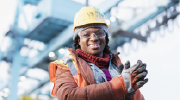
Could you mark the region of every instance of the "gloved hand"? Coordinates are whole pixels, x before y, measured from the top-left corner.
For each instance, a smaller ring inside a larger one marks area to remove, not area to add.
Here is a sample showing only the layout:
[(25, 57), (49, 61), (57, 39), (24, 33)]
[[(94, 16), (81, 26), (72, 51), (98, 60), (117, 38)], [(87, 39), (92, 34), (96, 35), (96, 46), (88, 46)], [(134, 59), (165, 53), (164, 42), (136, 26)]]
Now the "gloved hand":
[(148, 82), (148, 79), (144, 79), (146, 76), (147, 75), (146, 64), (143, 64), (141, 60), (138, 60), (137, 63), (138, 64), (136, 64), (131, 67), (130, 66), (130, 62), (128, 61), (125, 63), (125, 69), (123, 64), (121, 64), (118, 66), (118, 70), (122, 76), (124, 80), (126, 87), (128, 93), (132, 93), (136, 91), (137, 89), (141, 87), (146, 83)]
[(120, 99), (123, 95), (128, 95), (133, 96), (130, 94), (133, 94), (137, 89), (141, 87), (146, 83), (147, 83), (148, 79), (144, 79), (146, 76), (147, 75), (146, 64), (143, 64), (142, 61), (138, 60), (137, 64), (136, 64), (131, 67), (130, 66), (130, 62), (126, 62), (125, 67), (125, 69), (123, 64), (120, 64), (118, 67), (118, 69), (121, 74), (121, 76), (117, 76), (111, 79), (113, 80), (109, 81), (111, 84), (112, 90), (114, 94), (116, 99)]
[[(146, 82), (147, 84), (148, 79), (143, 80), (145, 79), (143, 78), (147, 75), (146, 64), (145, 63), (141, 65), (143, 66), (137, 68), (137, 70), (133, 72), (132, 76), (135, 77), (138, 75), (137, 79), (133, 80), (136, 81), (135, 83), (135, 85), (136, 83), (138, 87), (142, 87)], [(125, 63), (125, 69), (123, 64), (121, 64), (118, 66), (118, 70), (120, 73), (120, 75), (123, 71), (123, 69), (126, 70), (130, 68), (130, 62), (128, 61)], [(128, 95), (127, 93), (126, 96), (127, 97), (131, 99), (132, 99), (133, 95), (136, 90), (135, 91), (130, 93), (128, 91)], [(137, 61), (140, 63), (141, 63), (141, 61)], [(135, 80), (138, 80), (139, 78), (139, 81), (137, 81)], [(133, 82), (132, 84), (134, 84)]]

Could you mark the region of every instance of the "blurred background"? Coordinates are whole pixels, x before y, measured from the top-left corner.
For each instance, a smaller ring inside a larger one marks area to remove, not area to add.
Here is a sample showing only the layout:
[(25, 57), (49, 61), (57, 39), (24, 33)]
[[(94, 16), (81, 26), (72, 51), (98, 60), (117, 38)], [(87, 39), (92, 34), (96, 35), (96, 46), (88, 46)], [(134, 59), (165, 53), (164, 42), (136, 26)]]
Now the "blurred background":
[(107, 24), (109, 25), (110, 40), (109, 45), (113, 53), (120, 52), (120, 57), (123, 63), (130, 59), (131, 64), (135, 64), (139, 58), (140, 59), (147, 64), (149, 82), (140, 89), (146, 100), (180, 100), (180, 45), (180, 5), (179, 0), (1, 0), (0, 3), (0, 100), (58, 100), (50, 94), (53, 84), (49, 81), (48, 68), (48, 63), (69, 54), (65, 47), (73, 48), (73, 31), (72, 33), (74, 16), (76, 12), (80, 10), (81, 7), (86, 6), (93, 6), (99, 8), (105, 15)]

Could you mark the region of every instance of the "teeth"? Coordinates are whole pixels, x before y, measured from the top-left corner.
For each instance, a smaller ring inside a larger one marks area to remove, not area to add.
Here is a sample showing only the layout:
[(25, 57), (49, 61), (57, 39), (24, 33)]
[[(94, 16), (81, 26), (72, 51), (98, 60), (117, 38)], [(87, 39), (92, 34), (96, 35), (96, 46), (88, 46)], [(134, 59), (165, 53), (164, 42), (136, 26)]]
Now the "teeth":
[(99, 44), (92, 44), (89, 46), (99, 46)]

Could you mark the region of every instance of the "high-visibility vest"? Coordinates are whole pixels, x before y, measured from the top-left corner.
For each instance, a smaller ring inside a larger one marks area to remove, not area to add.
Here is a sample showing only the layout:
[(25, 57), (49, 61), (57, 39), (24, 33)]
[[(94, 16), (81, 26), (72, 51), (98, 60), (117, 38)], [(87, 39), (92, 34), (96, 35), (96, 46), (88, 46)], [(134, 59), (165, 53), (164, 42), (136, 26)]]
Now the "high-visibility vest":
[(85, 80), (80, 73), (80, 72), (74, 60), (73, 61), (73, 57), (71, 55), (68, 57), (64, 57), (60, 59), (50, 63), (49, 66), (49, 75), (50, 81), (54, 83), (54, 86), (52, 90), (51, 94), (56, 97), (55, 83), (56, 79), (56, 71), (57, 67), (65, 70), (69, 70), (73, 76), (76, 84), (77, 84), (77, 87), (83, 87), (87, 86), (87, 84)]

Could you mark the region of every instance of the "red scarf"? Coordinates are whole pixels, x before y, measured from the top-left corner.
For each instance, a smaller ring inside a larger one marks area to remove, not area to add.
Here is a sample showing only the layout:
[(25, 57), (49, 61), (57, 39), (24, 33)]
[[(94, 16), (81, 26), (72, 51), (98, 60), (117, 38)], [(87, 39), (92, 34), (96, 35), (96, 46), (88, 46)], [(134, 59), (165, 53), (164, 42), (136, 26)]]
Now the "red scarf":
[(104, 57), (103, 58), (99, 57), (93, 56), (80, 49), (76, 49), (76, 53), (77, 52), (79, 57), (80, 57), (88, 62), (94, 63), (96, 66), (100, 67), (104, 67), (108, 65), (109, 63), (110, 56), (108, 54), (104, 53), (103, 54)]

